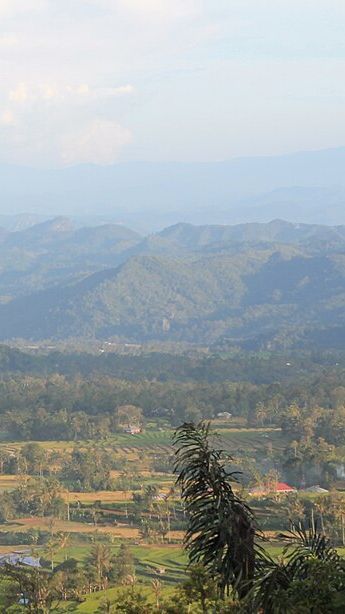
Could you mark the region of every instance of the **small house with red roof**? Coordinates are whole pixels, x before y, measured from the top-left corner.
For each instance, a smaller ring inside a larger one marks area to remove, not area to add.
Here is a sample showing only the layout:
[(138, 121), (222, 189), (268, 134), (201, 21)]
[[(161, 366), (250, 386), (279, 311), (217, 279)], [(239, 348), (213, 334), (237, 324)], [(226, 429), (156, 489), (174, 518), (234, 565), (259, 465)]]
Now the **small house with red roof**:
[(284, 494), (288, 494), (293, 492), (297, 492), (296, 488), (293, 487), (284, 482), (277, 482), (271, 484), (268, 486), (260, 486), (252, 488), (249, 492), (250, 495), (259, 497), (261, 496), (265, 496), (269, 494), (273, 494), (277, 495)]
[(276, 486), (274, 490), (275, 493), (282, 494), (294, 492), (296, 492), (296, 488), (292, 487), (286, 483), (284, 482), (277, 482)]

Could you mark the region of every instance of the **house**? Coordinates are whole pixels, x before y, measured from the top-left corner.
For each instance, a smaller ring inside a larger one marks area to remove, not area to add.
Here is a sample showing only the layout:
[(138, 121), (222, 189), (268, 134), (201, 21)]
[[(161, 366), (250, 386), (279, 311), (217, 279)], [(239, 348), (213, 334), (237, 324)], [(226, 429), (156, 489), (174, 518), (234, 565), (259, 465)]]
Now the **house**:
[(258, 496), (256, 497), (265, 496), (271, 494), (279, 495), (282, 494), (288, 494), (293, 492), (297, 492), (296, 488), (293, 487), (284, 482), (278, 482), (268, 485), (261, 486), (255, 487), (248, 493), (252, 496)]
[(40, 559), (30, 556), (24, 552), (13, 552), (0, 556), (0, 567), (6, 564), (11, 565), (16, 565), (20, 564), (22, 565), (26, 565), (33, 568), (40, 568)]
[(142, 432), (142, 428), (139, 426), (133, 425), (127, 426), (129, 427), (124, 428), (124, 432), (132, 435), (139, 434)]
[(274, 492), (278, 494), (284, 494), (293, 492), (297, 492), (296, 488), (292, 487), (286, 483), (282, 482), (277, 482), (276, 486), (273, 491)]
[(318, 485), (314, 485), (305, 489), (305, 492), (307, 492), (319, 494), (324, 494), (329, 492), (328, 490), (323, 488)]
[(229, 419), (233, 416), (232, 415), (230, 412), (224, 411), (225, 412), (221, 412), (217, 413), (217, 418), (228, 419)]

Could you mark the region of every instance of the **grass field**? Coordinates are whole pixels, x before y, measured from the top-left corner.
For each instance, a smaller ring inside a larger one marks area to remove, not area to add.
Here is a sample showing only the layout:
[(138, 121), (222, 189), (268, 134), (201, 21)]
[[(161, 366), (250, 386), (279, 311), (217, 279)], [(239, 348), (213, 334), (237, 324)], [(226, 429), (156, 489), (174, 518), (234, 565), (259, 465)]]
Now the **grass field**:
[(229, 452), (239, 450), (239, 449), (248, 452), (264, 452), (270, 444), (273, 450), (279, 450), (283, 448), (285, 444), (284, 440), (282, 437), (280, 429), (247, 429), (223, 429), (221, 432), (221, 441), (225, 444), (224, 446)]
[(0, 475), (0, 492), (9, 491), (7, 490), (12, 490), (18, 486), (20, 480), (19, 480), (18, 476), (12, 475)]
[[(136, 452), (142, 450), (148, 453), (164, 453), (171, 452), (173, 429), (166, 429), (162, 430), (147, 430), (134, 436), (126, 433), (119, 433), (110, 437), (102, 442), (105, 448), (109, 447), (117, 450), (125, 455), (129, 454), (133, 454), (136, 459)], [(220, 439), (235, 449), (240, 448), (251, 450), (263, 449), (267, 446), (268, 442), (272, 442), (273, 446), (279, 448), (284, 445), (284, 441), (281, 436), (281, 431), (277, 428), (242, 428), (225, 426), (219, 430)], [(93, 445), (92, 441), (46, 441), (42, 442), (36, 442), (44, 448), (51, 451), (70, 452), (75, 446), (79, 447), (88, 447)], [(1, 442), (0, 447), (14, 452), (23, 446), (26, 442)]]
[[(170, 584), (183, 580), (185, 574), (187, 559), (183, 551), (182, 546), (165, 544), (164, 546), (150, 545), (129, 545), (130, 549), (134, 557), (137, 579), (141, 581), (147, 581), (159, 577), (162, 581)], [(71, 545), (56, 555), (56, 562), (63, 561), (66, 557), (73, 558), (81, 562), (85, 562), (89, 554), (91, 545)], [(119, 545), (110, 545), (113, 554), (118, 553)]]
[[(54, 532), (74, 533), (93, 534), (97, 537), (97, 534), (107, 534), (112, 539), (123, 540), (121, 539), (140, 540), (140, 528), (132, 527), (124, 523), (100, 525), (96, 527), (93, 523), (88, 523), (54, 519)], [(31, 529), (46, 531), (50, 531), (51, 522), (51, 518), (33, 517), (21, 518), (5, 524), (0, 524), (0, 531), (9, 533), (14, 532), (18, 533), (25, 532)], [(168, 536), (171, 540), (178, 541), (182, 541), (184, 532), (171, 530)]]
[[(111, 601), (115, 599), (120, 593), (124, 592), (128, 593), (132, 588), (127, 587), (125, 588), (113, 588), (86, 596), (84, 603), (75, 606), (74, 612), (82, 614), (94, 614), (102, 605), (105, 598)], [(154, 604), (155, 600), (153, 592), (150, 587), (138, 586), (134, 590), (139, 589), (147, 598), (149, 604)], [(172, 591), (171, 588), (163, 584), (162, 589), (162, 596), (167, 598)], [(66, 611), (72, 612), (68, 609), (69, 606), (66, 603)]]

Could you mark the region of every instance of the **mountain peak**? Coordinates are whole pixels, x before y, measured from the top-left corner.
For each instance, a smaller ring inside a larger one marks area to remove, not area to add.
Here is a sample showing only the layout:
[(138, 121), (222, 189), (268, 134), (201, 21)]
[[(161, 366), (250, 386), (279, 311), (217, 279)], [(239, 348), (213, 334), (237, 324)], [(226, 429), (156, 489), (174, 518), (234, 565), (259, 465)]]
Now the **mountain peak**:
[(34, 230), (35, 229), (43, 231), (54, 232), (69, 232), (74, 230), (74, 225), (71, 219), (67, 217), (61, 216), (56, 217), (41, 223), (37, 224), (30, 229)]

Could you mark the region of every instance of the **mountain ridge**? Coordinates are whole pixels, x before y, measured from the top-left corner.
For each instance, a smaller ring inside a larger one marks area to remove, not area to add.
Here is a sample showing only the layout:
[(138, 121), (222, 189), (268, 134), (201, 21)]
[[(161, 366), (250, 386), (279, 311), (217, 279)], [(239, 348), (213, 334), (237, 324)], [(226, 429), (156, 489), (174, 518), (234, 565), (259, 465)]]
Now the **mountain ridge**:
[(83, 165), (58, 169), (33, 169), (0, 164), (3, 210), (20, 212), (30, 210), (36, 214), (45, 215), (59, 211), (63, 214), (84, 215), (112, 215), (114, 222), (121, 222), (145, 233), (158, 230), (179, 220), (195, 223), (198, 218), (209, 224), (213, 217), (222, 223), (245, 222), (254, 219), (264, 222), (269, 217), (289, 217), (291, 221), (310, 222), (314, 219), (323, 222), (332, 216), (333, 223), (345, 223), (344, 203), (345, 199), (345, 147), (324, 150), (299, 152), (277, 156), (263, 156), (235, 158), (226, 161), (197, 163), (169, 162), (124, 162), (111, 166)]
[(25, 338), (29, 339), (108, 338), (129, 342), (156, 341), (185, 341), (204, 344), (218, 343), (227, 338), (232, 345), (269, 348), (309, 342), (316, 338), (325, 343), (328, 328), (334, 344), (334, 329), (345, 330), (345, 226), (328, 227), (317, 225), (296, 224), (274, 219), (268, 224), (248, 224), (233, 226), (176, 224), (148, 237), (143, 237), (123, 227), (109, 225), (71, 230), (68, 220), (59, 218), (18, 233), (12, 233), (12, 237), (30, 236), (25, 249), (37, 241), (37, 259), (29, 260), (28, 270), (6, 268), (6, 258), (10, 260), (17, 251), (6, 253), (6, 239), (0, 246), (3, 270), (0, 274), (0, 288), (3, 293), (12, 287), (17, 293), (0, 303), (0, 339)]

